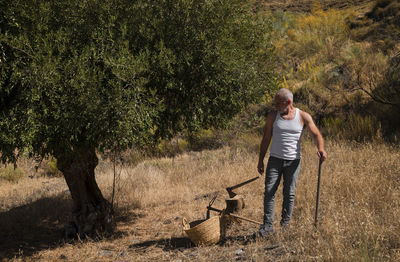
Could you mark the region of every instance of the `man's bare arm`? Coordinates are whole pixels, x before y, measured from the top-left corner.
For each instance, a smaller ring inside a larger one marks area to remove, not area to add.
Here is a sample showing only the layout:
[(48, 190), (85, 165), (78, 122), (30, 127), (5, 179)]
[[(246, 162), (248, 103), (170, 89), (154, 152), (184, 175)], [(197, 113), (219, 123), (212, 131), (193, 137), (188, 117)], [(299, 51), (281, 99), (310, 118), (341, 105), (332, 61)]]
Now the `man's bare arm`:
[(301, 110), (301, 114), (303, 122), (309, 131), (311, 135), (316, 143), (318, 150), (318, 155), (322, 161), (326, 160), (327, 156), (327, 154), (324, 148), (324, 141), (322, 136), (318, 128), (315, 124), (311, 116), (307, 113)]
[(273, 123), (274, 123), (276, 116), (276, 112), (272, 112), (267, 115), (266, 120), (266, 121), (263, 132), (263, 137), (260, 145), (260, 149), (258, 167), (258, 172), (261, 174), (265, 173), (264, 172), (264, 163), (263, 161), (269, 146), (272, 136)]

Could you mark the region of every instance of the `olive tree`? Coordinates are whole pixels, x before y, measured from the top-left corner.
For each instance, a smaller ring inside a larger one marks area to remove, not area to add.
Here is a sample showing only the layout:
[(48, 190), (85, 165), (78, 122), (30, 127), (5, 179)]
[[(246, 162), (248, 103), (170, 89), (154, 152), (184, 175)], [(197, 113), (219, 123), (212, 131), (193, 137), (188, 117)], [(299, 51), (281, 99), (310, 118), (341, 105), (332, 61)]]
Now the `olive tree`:
[(244, 0), (167, 0), (139, 1), (117, 0), (110, 1), (46, 0), (0, 0), (2, 5), (0, 25), (0, 49), (1, 69), (0, 92), (1, 96), (0, 139), (1, 161), (14, 163), (21, 152), (28, 151), (31, 155), (42, 156), (51, 155), (57, 158), (57, 167), (62, 171), (70, 191), (74, 205), (69, 233), (87, 234), (112, 228), (112, 210), (97, 185), (94, 171), (98, 161), (97, 153), (107, 150), (122, 150), (129, 147), (149, 145), (180, 131), (194, 131), (200, 128), (220, 127), (251, 102), (261, 99), (268, 85), (271, 73), (270, 65), (272, 50), (269, 39), (270, 26), (266, 18), (255, 15)]

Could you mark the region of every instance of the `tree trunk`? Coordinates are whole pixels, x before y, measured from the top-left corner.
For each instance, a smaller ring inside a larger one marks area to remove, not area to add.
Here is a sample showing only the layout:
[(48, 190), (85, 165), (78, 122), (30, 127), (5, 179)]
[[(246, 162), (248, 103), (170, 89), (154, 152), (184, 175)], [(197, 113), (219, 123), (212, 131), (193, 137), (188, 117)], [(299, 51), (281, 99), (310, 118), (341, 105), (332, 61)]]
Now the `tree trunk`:
[(71, 194), (73, 202), (73, 208), (72, 215), (65, 232), (67, 237), (73, 237), (77, 235), (84, 236), (88, 235), (93, 236), (100, 233), (107, 232), (111, 232), (113, 228), (113, 219), (111, 207), (109, 203), (103, 196), (96, 182), (94, 170), (98, 163), (98, 159), (94, 149), (86, 149), (76, 150), (72, 155), (62, 155), (56, 156), (58, 169), (63, 173)]

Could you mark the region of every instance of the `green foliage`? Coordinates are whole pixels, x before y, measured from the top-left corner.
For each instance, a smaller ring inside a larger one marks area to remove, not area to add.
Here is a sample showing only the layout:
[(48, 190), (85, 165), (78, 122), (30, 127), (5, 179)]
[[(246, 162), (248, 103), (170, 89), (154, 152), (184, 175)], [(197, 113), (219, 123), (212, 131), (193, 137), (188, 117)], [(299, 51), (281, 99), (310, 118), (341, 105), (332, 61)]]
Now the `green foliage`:
[(3, 180), (9, 181), (12, 182), (16, 182), (24, 175), (24, 171), (23, 170), (19, 168), (15, 168), (9, 165), (3, 168), (0, 168), (0, 181)]
[[(268, 39), (269, 25), (261, 18), (256, 19), (248, 10), (244, 1), (189, 1), (185, 2), (178, 1), (158, 5), (152, 16), (166, 17), (166, 20), (156, 21), (155, 27), (163, 29), (156, 32), (154, 37), (162, 40), (157, 45), (148, 47), (154, 54), (151, 66), (154, 73), (150, 84), (158, 87), (154, 94), (163, 107), (160, 111), (159, 122), (156, 131), (157, 136), (165, 137), (183, 130), (194, 132), (202, 128), (219, 127), (226, 125), (227, 121), (239, 112), (250, 102), (261, 98), (271, 72), (267, 62), (271, 60)], [(153, 41), (144, 41), (148, 44)]]
[(62, 175), (61, 171), (57, 168), (57, 159), (53, 158), (55, 157), (50, 157), (49, 159), (44, 162), (43, 171), (45, 176), (52, 177), (61, 177)]
[(262, 99), (266, 88), (272, 88), (274, 78), (271, 69), (272, 49), (269, 33), (271, 29), (267, 18), (253, 13), (244, 0), (222, 1), (211, 0), (137, 1), (119, 0), (109, 1), (47, 0), (37, 1), (19, 0), (13, 1), (1, 0), (0, 41), (0, 91), (2, 102), (0, 110), (0, 148), (2, 161), (16, 161), (16, 153), (26, 149), (33, 154), (44, 156), (50, 154), (59, 157), (90, 148), (96, 148), (102, 151), (154, 144), (181, 131), (194, 132), (203, 128), (222, 127), (248, 104)]
[[(118, 70), (118, 66), (109, 61), (108, 56), (119, 59), (126, 47), (120, 44), (123, 39), (113, 39), (112, 35), (120, 30), (112, 27), (113, 18), (104, 16), (108, 6), (93, 5), (93, 2), (64, 1), (55, 1), (36, 3), (28, 1), (15, 1), (6, 5), (6, 19), (13, 30), (6, 28), (2, 29), (2, 40), (1, 45), (8, 48), (9, 53), (5, 52), (5, 65), (11, 68), (8, 72), (10, 80), (1, 87), (22, 89), (16, 96), (16, 103), (7, 110), (1, 110), (3, 114), (15, 114), (14, 118), (1, 123), (6, 126), (18, 126), (23, 139), (11, 136), (15, 141), (7, 142), (7, 148), (16, 147), (22, 149), (21, 145), (27, 145), (32, 152), (43, 156), (48, 153), (55, 155), (69, 154), (79, 148), (92, 147), (109, 147), (123, 145), (129, 141), (138, 142), (140, 138), (137, 133), (148, 128), (150, 121), (145, 115), (152, 115), (153, 110), (144, 103), (139, 104), (143, 78), (124, 79), (128, 70)], [(142, 57), (139, 53), (124, 57), (132, 61), (128, 72), (138, 74), (144, 71), (140, 61)], [(3, 152), (3, 162), (13, 152)], [(13, 135), (6, 128), (4, 138)], [(17, 59), (8, 61), (9, 57)]]

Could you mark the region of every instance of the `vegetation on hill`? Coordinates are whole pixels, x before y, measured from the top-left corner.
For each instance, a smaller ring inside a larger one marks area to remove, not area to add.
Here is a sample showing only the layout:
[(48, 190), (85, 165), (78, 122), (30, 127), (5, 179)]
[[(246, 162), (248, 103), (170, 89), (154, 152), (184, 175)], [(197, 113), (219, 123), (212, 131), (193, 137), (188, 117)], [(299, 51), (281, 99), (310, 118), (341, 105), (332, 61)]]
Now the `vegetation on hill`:
[(326, 10), (334, 8), (337, 9), (343, 9), (355, 7), (362, 7), (366, 4), (376, 2), (373, 0), (316, 0), (318, 1), (312, 0), (303, 0), (299, 1), (293, 0), (272, 0), (268, 1), (262, 0), (253, 0), (256, 6), (260, 8), (265, 8), (274, 11), (281, 11), (300, 14), (305, 13), (310, 13), (315, 6), (317, 4), (321, 9)]
[[(396, 0), (379, 0), (374, 6), (362, 19), (357, 19), (350, 24), (353, 38), (357, 41), (361, 41), (370, 43), (372, 49), (383, 53), (387, 61), (387, 65), (383, 74), (383, 78), (369, 89), (363, 88), (374, 101), (377, 106), (375, 107), (377, 115), (384, 126), (384, 130), (389, 137), (399, 136), (400, 119), (396, 116), (400, 113), (400, 20), (400, 1)], [(366, 74), (371, 74), (371, 72), (366, 72)]]
[(361, 141), (379, 138), (395, 141), (399, 136), (399, 120), (395, 117), (399, 112), (399, 75), (398, 60), (400, 49), (397, 39), (400, 26), (394, 17), (397, 12), (398, 1), (379, 1), (375, 4), (370, 6), (371, 11), (354, 7), (343, 9), (323, 9), (321, 4), (313, 3), (310, 13), (297, 13), (278, 11), (272, 12), (274, 19), (273, 25), (275, 34), (274, 43), (277, 60), (276, 67), (282, 78), (282, 86), (293, 89), (298, 106), (313, 114), (318, 124), (324, 127), (324, 131), (327, 135)]

